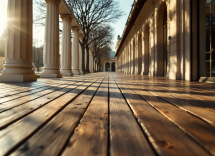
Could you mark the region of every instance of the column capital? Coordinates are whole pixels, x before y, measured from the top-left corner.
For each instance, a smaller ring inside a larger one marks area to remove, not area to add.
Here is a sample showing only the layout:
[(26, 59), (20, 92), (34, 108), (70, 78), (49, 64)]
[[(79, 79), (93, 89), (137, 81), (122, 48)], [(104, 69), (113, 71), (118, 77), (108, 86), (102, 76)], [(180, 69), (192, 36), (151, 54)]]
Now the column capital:
[(73, 17), (72, 19), (72, 15), (68, 14), (63, 14), (61, 15), (60, 16), (63, 21), (65, 20), (66, 21), (72, 21)]
[(45, 0), (47, 4), (48, 3), (55, 3), (59, 4), (61, 1), (62, 0)]
[(72, 31), (80, 32), (78, 31), (80, 31), (80, 27), (78, 26), (73, 26), (71, 27)]

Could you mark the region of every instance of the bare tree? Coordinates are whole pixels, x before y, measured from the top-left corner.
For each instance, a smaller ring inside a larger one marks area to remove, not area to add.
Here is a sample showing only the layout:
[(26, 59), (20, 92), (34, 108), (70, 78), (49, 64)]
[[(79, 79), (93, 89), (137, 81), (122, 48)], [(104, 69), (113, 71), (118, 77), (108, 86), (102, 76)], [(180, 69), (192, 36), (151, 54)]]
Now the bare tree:
[(105, 62), (106, 61), (110, 59), (110, 54), (111, 48), (108, 46), (106, 46), (102, 48), (99, 53), (98, 58), (98, 67), (100, 67), (100, 69)]
[[(89, 46), (93, 41), (90, 35), (92, 34), (91, 32), (98, 28), (98, 27), (102, 25), (106, 25), (114, 22), (118, 19), (123, 15), (123, 11), (120, 9), (119, 4), (117, 0), (66, 0), (67, 3), (82, 27), (84, 35), (83, 41), (81, 42), (80, 42), (82, 49), (82, 67), (83, 71), (89, 72)], [(45, 2), (40, 0), (35, 0), (35, 4), (37, 4), (39, 13), (42, 13), (42, 15), (38, 15), (36, 18), (35, 23), (40, 25), (44, 25), (45, 21)], [(85, 68), (85, 47), (87, 52), (86, 69)]]
[(109, 55), (109, 53), (111, 50), (112, 41), (113, 37), (113, 28), (111, 26), (107, 25), (108, 26), (99, 26), (96, 30), (92, 31), (90, 37), (91, 35), (92, 40), (93, 52), (93, 58), (94, 62), (96, 59), (97, 64), (102, 65), (102, 58), (108, 59)]
[(37, 69), (37, 70), (39, 74), (40, 68), (41, 67), (43, 67), (43, 46), (38, 47), (38, 40), (34, 39), (33, 45), (34, 43), (33, 48), (33, 60), (34, 64)]

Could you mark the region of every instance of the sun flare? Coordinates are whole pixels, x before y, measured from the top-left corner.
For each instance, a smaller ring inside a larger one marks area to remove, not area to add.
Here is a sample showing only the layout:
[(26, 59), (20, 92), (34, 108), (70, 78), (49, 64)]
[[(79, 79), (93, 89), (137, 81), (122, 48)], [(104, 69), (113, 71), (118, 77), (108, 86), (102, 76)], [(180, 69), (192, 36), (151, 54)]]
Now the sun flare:
[(1, 9), (0, 19), (1, 23), (0, 21), (0, 37), (4, 31), (5, 27), (6, 29), (7, 17), (7, 0), (3, 0), (5, 1), (0, 1), (0, 11)]

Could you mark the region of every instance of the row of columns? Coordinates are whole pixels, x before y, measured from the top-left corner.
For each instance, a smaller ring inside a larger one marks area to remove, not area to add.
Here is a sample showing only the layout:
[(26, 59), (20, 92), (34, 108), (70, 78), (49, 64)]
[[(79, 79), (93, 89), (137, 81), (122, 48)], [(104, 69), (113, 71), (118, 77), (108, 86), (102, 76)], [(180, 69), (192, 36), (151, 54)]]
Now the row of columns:
[[(152, 2), (147, 0), (144, 5), (152, 9), (145, 10), (148, 16), (144, 16), (144, 18), (138, 18), (136, 22), (134, 22), (133, 26), (130, 31), (130, 35), (124, 36), (125, 38), (120, 45), (120, 49), (117, 49), (117, 71), (134, 74), (140, 74), (152, 76), (164, 76), (169, 79), (198, 80), (198, 68), (196, 64), (198, 63), (196, 46), (197, 40), (195, 37), (196, 33), (192, 34), (190, 31), (193, 25), (195, 30), (197, 30), (196, 25), (189, 22), (197, 22), (195, 21), (197, 14), (193, 15), (190, 9), (192, 7), (196, 9), (197, 5), (190, 7), (191, 4), (190, 1), (180, 0), (176, 1), (164, 0), (157, 0)], [(144, 9), (141, 9), (139, 16), (145, 15)], [(194, 41), (192, 46), (191, 41), (192, 35), (194, 35)], [(192, 15), (195, 19), (191, 20)]]
[[(83, 74), (82, 67), (82, 53), (79, 41), (83, 39), (83, 35), (79, 35), (80, 27), (71, 27), (72, 15), (61, 15), (63, 26), (62, 34), (61, 55), (61, 62), (59, 57), (59, 5), (62, 0), (46, 0), (46, 14), (45, 23), (44, 46), (43, 57), (44, 67), (40, 77), (47, 78), (60, 78), (63, 76), (67, 76), (78, 75)], [(32, 0), (20, 0), (16, 1), (12, 0), (8, 0), (8, 18), (11, 20), (8, 20), (7, 27), (8, 36), (6, 46), (6, 50), (5, 57), (6, 61), (4, 65), (4, 69), (0, 77), (1, 82), (7, 81), (12, 82), (37, 81), (37, 77), (33, 71), (32, 54), (32, 23), (33, 19), (32, 8)], [(71, 29), (73, 33), (73, 39), (72, 52), (71, 50)], [(60, 69), (59, 61), (62, 64)], [(93, 62), (90, 67), (93, 68)], [(90, 57), (91, 62), (92, 62), (92, 57)]]

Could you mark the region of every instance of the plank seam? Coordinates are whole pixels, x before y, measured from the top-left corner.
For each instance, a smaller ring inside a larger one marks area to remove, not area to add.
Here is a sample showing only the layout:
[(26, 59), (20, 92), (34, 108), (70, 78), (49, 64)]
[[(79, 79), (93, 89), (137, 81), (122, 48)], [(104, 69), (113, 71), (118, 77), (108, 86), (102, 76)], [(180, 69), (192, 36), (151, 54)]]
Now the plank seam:
[[(65, 143), (63, 147), (60, 151), (58, 155), (58, 156), (62, 155), (62, 154), (66, 148), (70, 140), (70, 139), (73, 135), (76, 129), (80, 123), (87, 110), (89, 107), (89, 106), (98, 90), (100, 87), (105, 78), (105, 76), (102, 81), (97, 88), (95, 92), (89, 102), (87, 106), (84, 111), (84, 112), (81, 117), (79, 121), (75, 126), (75, 127), (71, 132), (71, 133)], [(86, 88), (87, 91), (87, 88), (88, 88), (99, 79), (99, 78), (94, 82), (90, 85), (90, 86)], [(103, 77), (102, 75), (100, 78)]]
[(140, 128), (143, 133), (143, 135), (144, 135), (152, 150), (155, 154), (155, 155), (160, 156), (164, 156), (162, 152), (161, 152), (159, 148), (156, 144), (154, 140), (146, 128), (143, 124), (143, 123), (140, 122), (135, 114), (133, 109), (131, 108), (129, 103), (126, 98), (122, 92), (122, 91), (119, 86), (115, 79), (113, 77), (113, 79), (115, 82), (118, 88), (124, 99), (131, 111), (134, 116), (135, 119)]
[[(60, 112), (66, 107), (73, 101), (82, 93), (88, 88), (88, 87), (83, 90), (72, 99), (69, 101), (63, 106), (55, 113), (45, 122), (42, 124), (31, 133), (31, 134), (21, 141), (7, 152), (5, 155), (9, 155), (13, 152), (18, 148), (31, 137), (35, 134), (50, 121)], [(80, 85), (70, 90), (71, 91), (75, 89), (80, 86), (82, 85)], [(69, 91), (67, 92), (60, 96), (60, 97), (64, 95), (69, 92)]]

